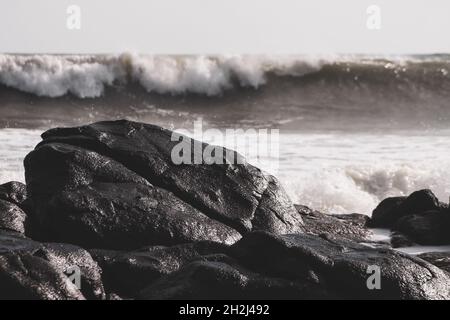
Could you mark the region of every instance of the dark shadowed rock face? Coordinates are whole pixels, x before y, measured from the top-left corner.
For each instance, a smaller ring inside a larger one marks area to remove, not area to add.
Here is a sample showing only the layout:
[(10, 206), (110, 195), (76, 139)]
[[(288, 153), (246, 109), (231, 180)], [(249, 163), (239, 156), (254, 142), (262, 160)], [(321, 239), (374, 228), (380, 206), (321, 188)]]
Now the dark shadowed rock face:
[[(78, 128), (54, 129), (43, 134), (44, 141), (25, 159), (26, 178), (29, 194), (37, 217), (41, 225), (46, 227), (46, 234), (57, 240), (92, 247), (115, 249), (132, 249), (147, 245), (169, 245), (193, 241), (208, 240), (230, 244), (236, 242), (242, 234), (251, 230), (264, 230), (276, 233), (302, 232), (302, 221), (286, 194), (275, 178), (246, 163), (232, 164), (226, 162), (229, 158), (223, 155), (224, 164), (185, 164), (177, 165), (172, 162), (171, 153), (179, 141), (171, 141), (172, 132), (159, 127), (126, 121), (98, 123)], [(192, 147), (190, 156), (195, 157), (198, 152)], [(205, 149), (209, 145), (194, 143)], [(231, 153), (235, 158), (240, 157), (235, 153)]]
[(391, 197), (383, 200), (374, 210), (371, 217), (370, 225), (371, 227), (386, 228), (390, 228), (404, 213), (400, 210), (401, 206), (405, 201), (407, 197)]
[(197, 242), (169, 247), (161, 246), (147, 247), (137, 250), (128, 252), (104, 250), (91, 250), (91, 254), (101, 267), (103, 271), (103, 279), (106, 289), (110, 292), (115, 292), (122, 295), (130, 297), (135, 296), (137, 292), (163, 276), (170, 274), (178, 270), (184, 265), (192, 261), (199, 259), (204, 255), (223, 253), (228, 252), (228, 246), (213, 242)]
[[(303, 234), (293, 235), (276, 235), (264, 232), (253, 232), (247, 234), (224, 253), (209, 253), (207, 249), (201, 257), (190, 261), (155, 280), (138, 294), (138, 298), (149, 299), (450, 299), (449, 289), (450, 277), (446, 272), (421, 259), (384, 248), (375, 249), (338, 237)], [(381, 290), (370, 290), (367, 285), (368, 280), (372, 273), (369, 269), (374, 266), (380, 267)]]
[[(93, 299), (103, 299), (105, 295), (101, 279), (101, 271), (99, 267), (86, 250), (72, 245), (52, 243), (40, 243), (32, 240), (18, 233), (0, 230), (0, 284), (0, 298), (9, 299)], [(81, 290), (75, 287), (64, 273), (75, 265), (81, 270)]]
[(390, 243), (393, 248), (394, 248), (408, 247), (413, 246), (417, 244), (409, 238), (409, 237), (402, 233), (397, 231), (393, 231), (392, 233), (391, 231), (391, 236)]
[(429, 252), (431, 253), (426, 253), (418, 255), (418, 257), (429, 262), (430, 263), (444, 270), (450, 274), (450, 252)]
[(423, 245), (441, 245), (450, 244), (450, 212), (447, 210), (433, 210), (402, 217), (397, 222), (393, 228), (403, 233), (416, 242)]
[(245, 300), (252, 299), (280, 299), (284, 300), (295, 299), (315, 298), (319, 299), (326, 296), (319, 286), (313, 283), (305, 283), (305, 282), (262, 275), (251, 271), (243, 267), (227, 256), (219, 256), (207, 256), (203, 260), (190, 263), (179, 271), (162, 278), (150, 286), (141, 291), (139, 298), (142, 299), (217, 299), (226, 300), (241, 299)]

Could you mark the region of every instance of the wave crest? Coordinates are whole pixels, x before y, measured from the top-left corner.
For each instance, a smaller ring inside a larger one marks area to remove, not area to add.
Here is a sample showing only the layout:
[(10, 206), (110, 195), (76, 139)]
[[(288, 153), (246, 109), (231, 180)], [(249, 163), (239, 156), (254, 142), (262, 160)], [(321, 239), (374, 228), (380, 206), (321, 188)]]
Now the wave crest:
[(41, 96), (54, 97), (59, 97), (70, 93), (81, 98), (94, 98), (102, 95), (106, 86), (110, 86), (116, 83), (137, 82), (149, 92), (156, 92), (162, 94), (182, 94), (189, 93), (202, 94), (210, 96), (219, 95), (235, 86), (257, 88), (266, 83), (267, 75), (271, 73), (282, 76), (300, 76), (320, 70), (324, 64), (336, 61), (336, 57), (332, 56), (318, 58), (287, 56), (282, 57), (256, 56), (156, 56), (125, 53), (120, 55), (0, 55), (0, 83), (16, 89)]
[(225, 91), (237, 87), (257, 88), (267, 83), (268, 75), (301, 77), (316, 73), (323, 79), (349, 79), (354, 82), (360, 78), (367, 79), (373, 78), (375, 83), (390, 81), (404, 77), (407, 84), (427, 76), (426, 82), (432, 81), (433, 86), (450, 77), (450, 60), (448, 56), (400, 57), (320, 56), (157, 56), (126, 53), (119, 55), (0, 55), (0, 84), (40, 96), (55, 97), (71, 94), (81, 98), (93, 98), (101, 96), (107, 86), (132, 82), (137, 83), (149, 92), (173, 95), (191, 93), (211, 96), (220, 95)]
[(307, 72), (316, 71), (321, 67), (319, 61), (310, 62), (304, 61), (300, 63), (293, 58), (279, 59), (264, 57), (226, 56), (152, 56), (128, 54), (123, 54), (116, 56), (95, 56), (33, 55), (0, 55), (0, 83), (10, 87), (41, 96), (59, 97), (70, 93), (81, 98), (92, 98), (102, 96), (105, 86), (132, 81), (139, 83), (149, 92), (177, 94), (189, 93), (204, 94), (209, 96), (220, 95), (223, 91), (233, 88), (237, 82), (239, 86), (257, 88), (266, 83), (266, 74), (270, 72), (285, 74), (291, 69), (293, 74), (303, 74)]

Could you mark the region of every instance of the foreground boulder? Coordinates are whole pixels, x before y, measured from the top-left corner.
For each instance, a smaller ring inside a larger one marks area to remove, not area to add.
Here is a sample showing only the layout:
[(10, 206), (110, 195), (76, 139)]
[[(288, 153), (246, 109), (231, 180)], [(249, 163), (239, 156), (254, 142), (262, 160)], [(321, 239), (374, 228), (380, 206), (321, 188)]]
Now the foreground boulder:
[[(86, 250), (72, 245), (53, 243), (47, 243), (43, 244), (32, 240), (18, 233), (0, 230), (0, 299), (49, 299), (53, 300), (66, 299), (103, 299), (105, 295), (101, 279), (101, 271), (98, 265)], [(81, 288), (77, 288), (69, 279), (66, 274), (73, 267), (80, 268)]]
[[(403, 237), (397, 233), (397, 239), (408, 239), (408, 241), (400, 241), (404, 243), (415, 243), (423, 245), (435, 245), (450, 244), (450, 215), (450, 211), (447, 204), (440, 202), (436, 196), (429, 190), (421, 190), (413, 193), (408, 197), (396, 197), (383, 200), (373, 212), (372, 218), (369, 224), (372, 227), (390, 228), (403, 234)], [(397, 240), (393, 245), (398, 246)]]
[(109, 292), (114, 292), (129, 297), (135, 297), (137, 292), (163, 276), (177, 271), (182, 267), (190, 262), (201, 258), (205, 255), (226, 253), (230, 250), (228, 246), (213, 242), (204, 241), (200, 242), (184, 244), (169, 247), (163, 246), (146, 247), (141, 249), (127, 252), (106, 250), (91, 250), (91, 254), (101, 267), (103, 272), (102, 276), (106, 290)]
[(0, 282), (2, 285), (0, 289), (0, 299), (43, 300), (85, 300), (80, 291), (62, 274), (53, 266), (48, 262), (44, 260), (27, 253), (20, 255), (9, 253), (0, 255)]
[[(450, 299), (449, 289), (450, 279), (448, 274), (436, 267), (420, 259), (387, 249), (376, 249), (354, 243), (339, 237), (324, 236), (320, 237), (306, 234), (290, 235), (275, 235), (264, 232), (253, 232), (244, 236), (241, 240), (231, 247), (227, 254), (210, 254), (186, 264), (176, 271), (162, 277), (141, 291), (138, 297), (148, 299), (369, 299)], [(380, 268), (381, 288), (377, 289), (370, 289), (367, 284), (371, 275), (370, 268), (375, 266)]]
[[(245, 162), (237, 153), (226, 150), (222, 156), (223, 164), (175, 164), (172, 158), (172, 151), (181, 143), (193, 145), (189, 155), (193, 158), (198, 157), (198, 145), (202, 151), (212, 147), (181, 136), (181, 142), (172, 140), (172, 132), (155, 126), (126, 121), (114, 121), (98, 123), (82, 127), (51, 130), (43, 134), (43, 141), (25, 159), (26, 178), (30, 201), (39, 224), (47, 229), (42, 233), (54, 241), (68, 242), (92, 248), (125, 249), (134, 249), (147, 245), (170, 245), (194, 241), (209, 240), (229, 244), (236, 242), (242, 235), (252, 230), (263, 230), (281, 234), (303, 232), (303, 222), (277, 180)], [(240, 163), (230, 162), (230, 154), (233, 159), (240, 159)]]
[(190, 263), (177, 272), (164, 277), (140, 292), (139, 299), (195, 299), (199, 300), (210, 299), (230, 300), (239, 299), (245, 300), (268, 299), (286, 300), (291, 299), (318, 299), (331, 296), (325, 294), (317, 284), (304, 282), (258, 274), (242, 266), (228, 256), (220, 255), (210, 255), (201, 260)]

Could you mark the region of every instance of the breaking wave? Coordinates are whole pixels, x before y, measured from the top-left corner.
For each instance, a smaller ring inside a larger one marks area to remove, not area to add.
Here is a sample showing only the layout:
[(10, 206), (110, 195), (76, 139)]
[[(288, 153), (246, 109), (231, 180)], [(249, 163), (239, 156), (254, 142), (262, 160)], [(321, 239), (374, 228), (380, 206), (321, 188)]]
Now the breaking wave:
[(355, 212), (365, 214), (370, 216), (374, 208), (384, 199), (391, 196), (407, 196), (413, 192), (422, 189), (431, 189), (443, 202), (447, 202), (450, 187), (444, 167), (436, 168), (433, 163), (417, 165), (406, 162), (400, 165), (389, 165), (384, 164), (376, 166), (352, 165), (345, 167), (320, 168), (313, 168), (308, 172), (301, 172), (294, 175), (290, 171), (289, 176), (283, 172), (280, 176), (289, 194), (294, 201), (328, 213), (342, 214)]
[(373, 81), (382, 81), (386, 78), (401, 79), (420, 87), (414, 80), (432, 82), (433, 86), (440, 81), (449, 79), (450, 58), (444, 55), (415, 57), (376, 57), (342, 56), (311, 57), (305, 56), (162, 56), (140, 55), (127, 53), (119, 55), (0, 55), (0, 84), (40, 96), (58, 97), (70, 94), (80, 98), (93, 98), (102, 96), (106, 87), (130, 83), (139, 83), (146, 91), (173, 95), (190, 93), (214, 96), (236, 87), (257, 88), (267, 83), (269, 75), (301, 77), (314, 74), (327, 75), (327, 79), (351, 75), (350, 79), (354, 82), (360, 78), (364, 79), (369, 72)]

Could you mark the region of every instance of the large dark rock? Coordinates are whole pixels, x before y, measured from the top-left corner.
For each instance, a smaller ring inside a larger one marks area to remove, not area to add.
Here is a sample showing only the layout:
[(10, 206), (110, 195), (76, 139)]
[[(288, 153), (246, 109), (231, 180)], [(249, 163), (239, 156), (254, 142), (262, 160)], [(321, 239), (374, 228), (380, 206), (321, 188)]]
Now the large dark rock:
[[(180, 142), (172, 140), (172, 132), (159, 127), (126, 121), (98, 123), (78, 128), (54, 129), (43, 134), (44, 141), (25, 159), (26, 177), (29, 194), (36, 215), (52, 239), (92, 247), (115, 249), (133, 249), (148, 245), (167, 245), (202, 240), (209, 240), (230, 244), (236, 242), (242, 234), (252, 230), (264, 230), (280, 234), (302, 232), (303, 222), (277, 180), (245, 162), (238, 164), (230, 163), (230, 158), (243, 160), (237, 153), (227, 150), (221, 158), (224, 164), (175, 164), (170, 155)], [(198, 146), (205, 151), (212, 146), (191, 141), (184, 137), (182, 144)], [(193, 146), (189, 155), (194, 158), (200, 153)]]
[(446, 205), (440, 202), (431, 190), (425, 189), (424, 190), (416, 191), (406, 198), (404, 197), (396, 197), (388, 198), (382, 201), (373, 212), (370, 223), (370, 227), (388, 228), (392, 228), (397, 222), (402, 217), (427, 211), (446, 208)]
[(118, 162), (88, 150), (65, 144), (52, 143), (41, 146), (27, 157), (27, 177), (35, 212), (48, 240), (72, 243), (87, 247), (94, 247), (116, 249), (134, 249), (150, 244), (172, 244), (202, 240), (210, 240), (227, 243), (232, 243), (240, 238), (240, 234), (232, 228), (216, 220), (212, 219), (177, 197), (171, 192), (153, 185)]
[(245, 300), (250, 299), (270, 299), (279, 300), (313, 298), (319, 299), (324, 297), (325, 295), (317, 284), (262, 275), (251, 271), (243, 267), (227, 256), (221, 255), (206, 256), (203, 260), (193, 262), (188, 264), (177, 272), (164, 277), (143, 290), (141, 292), (138, 298), (143, 299), (195, 299), (204, 300), (213, 299), (230, 300), (241, 299)]
[[(101, 279), (101, 269), (86, 250), (72, 245), (53, 243), (40, 243), (32, 240), (19, 233), (6, 231), (0, 231), (0, 284), (0, 296), (4, 299), (92, 299), (103, 299), (105, 295)], [(73, 285), (65, 273), (75, 266), (81, 270), (81, 291)]]
[[(385, 248), (372, 248), (352, 242), (342, 238), (328, 235), (319, 236), (306, 234), (276, 235), (265, 232), (253, 232), (247, 234), (225, 253), (204, 255), (161, 277), (142, 290), (137, 298), (150, 299), (450, 299), (449, 285), (450, 277), (446, 272), (421, 259)], [(380, 271), (380, 289), (369, 289), (367, 284), (373, 267), (378, 267)]]
[(418, 257), (429, 262), (430, 263), (446, 271), (450, 274), (450, 252), (428, 252), (430, 253), (425, 253), (418, 255)]
[(404, 246), (415, 243), (425, 245), (431, 245), (450, 244), (450, 236), (448, 230), (450, 230), (450, 211), (447, 204), (440, 202), (436, 196), (429, 189), (413, 192), (408, 198), (400, 197), (384, 199), (373, 212), (372, 218), (369, 223), (369, 226), (374, 227), (390, 228), (396, 231), (395, 236), (392, 240), (393, 247)]
[(25, 233), (25, 225), (27, 217), (24, 211), (15, 204), (4, 200), (0, 200), (0, 229), (8, 230), (17, 232), (21, 233)]
[(417, 244), (409, 237), (402, 233), (397, 231), (393, 231), (392, 233), (391, 231), (391, 236), (390, 243), (393, 248), (394, 248), (408, 247), (413, 246)]
[(369, 224), (371, 227), (386, 228), (390, 227), (401, 217), (403, 213), (400, 209), (401, 205), (406, 201), (406, 197), (391, 197), (385, 199), (373, 210), (370, 223)]
[(367, 216), (355, 214), (347, 215), (328, 215), (311, 209), (305, 206), (299, 205), (295, 205), (296, 208), (304, 221), (306, 232), (318, 235), (325, 233), (334, 235), (360, 242), (366, 240), (370, 233), (370, 231), (365, 226), (368, 220)]
[(179, 270), (183, 265), (200, 258), (204, 255), (219, 253), (224, 253), (228, 251), (228, 246), (213, 242), (197, 242), (169, 247), (161, 246), (147, 247), (137, 250), (128, 252), (105, 250), (91, 250), (91, 254), (101, 267), (103, 272), (103, 282), (108, 292), (113, 292), (130, 297), (135, 297), (139, 291), (161, 277), (172, 273)]
[[(336, 295), (341, 298), (364, 299), (450, 299), (449, 285), (450, 277), (440, 269), (422, 260), (393, 250), (372, 248), (339, 238), (328, 236), (319, 237), (305, 234), (291, 235), (275, 235), (263, 232), (255, 232), (247, 235), (233, 246), (234, 256), (240, 263), (254, 271), (272, 276), (305, 281), (312, 279), (321, 286), (326, 294), (325, 298)], [(368, 272), (370, 266), (379, 266), (381, 273), (381, 290), (369, 290), (367, 286)]]

